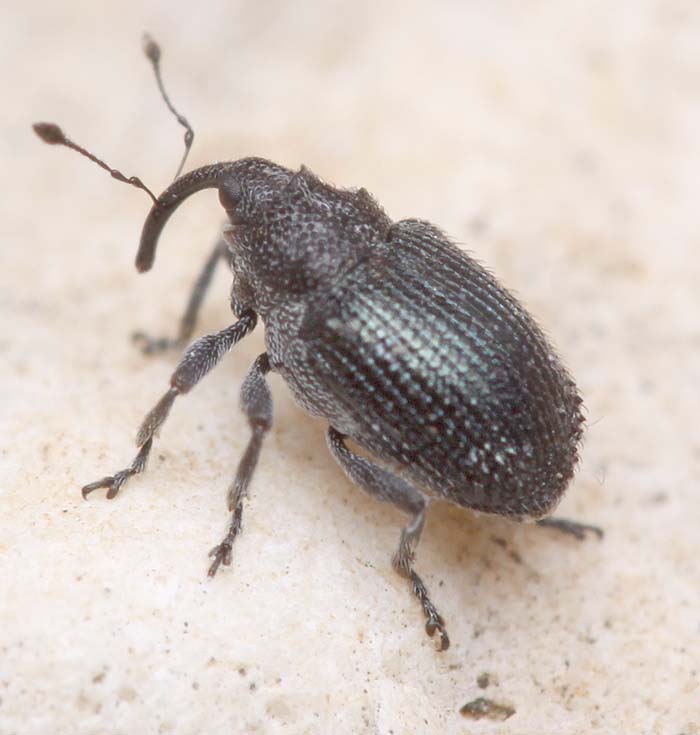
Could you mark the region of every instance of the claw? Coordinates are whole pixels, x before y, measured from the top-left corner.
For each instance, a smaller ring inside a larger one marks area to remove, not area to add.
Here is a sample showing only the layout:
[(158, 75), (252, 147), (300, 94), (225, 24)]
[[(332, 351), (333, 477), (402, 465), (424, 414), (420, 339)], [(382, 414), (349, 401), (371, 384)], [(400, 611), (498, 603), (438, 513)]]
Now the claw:
[(82, 498), (86, 500), (88, 495), (95, 490), (106, 487), (110, 488), (110, 492), (114, 481), (114, 476), (107, 476), (102, 479), (86, 485), (81, 489)]
[(232, 557), (232, 545), (228, 542), (223, 542), (212, 548), (208, 555), (210, 557), (215, 557), (209, 568), (208, 573), (208, 577), (214, 577), (221, 564), (225, 566), (230, 566)]
[(111, 500), (116, 497), (122, 485), (129, 475), (131, 473), (125, 473), (121, 477), (122, 473), (118, 473), (114, 478), (113, 481), (106, 494), (106, 498)]
[(435, 632), (438, 632), (437, 649), (440, 653), (446, 651), (450, 645), (450, 641), (446, 631), (442, 617), (438, 614), (437, 616), (433, 617), (426, 622), (425, 629), (429, 637), (433, 638)]
[[(115, 498), (123, 485), (130, 476), (136, 473), (133, 467), (132, 468), (118, 472), (113, 476), (107, 476), (97, 481), (84, 486), (81, 491), (83, 499), (86, 499), (88, 494), (100, 488), (108, 488), (106, 498), (111, 500)], [(141, 458), (139, 453), (137, 460)]]
[(437, 650), (441, 653), (449, 649), (450, 643), (449, 637), (444, 629), (439, 631), (439, 645)]

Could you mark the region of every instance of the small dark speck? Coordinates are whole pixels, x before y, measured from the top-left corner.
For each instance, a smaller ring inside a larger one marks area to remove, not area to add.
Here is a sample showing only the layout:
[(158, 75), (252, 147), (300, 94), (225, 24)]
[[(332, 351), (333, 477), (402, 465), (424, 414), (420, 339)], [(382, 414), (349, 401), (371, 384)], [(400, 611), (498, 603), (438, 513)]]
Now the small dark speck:
[(158, 456), (159, 461), (165, 461), (165, 455), (161, 453), (159, 453)]
[(256, 690), (257, 686), (255, 682), (251, 682), (249, 686), (249, 690), (252, 692)]
[(193, 681), (192, 684), (192, 689), (194, 690), (198, 690), (200, 685), (199, 684), (197, 681)]
[(484, 689), (488, 687), (490, 683), (490, 676), (486, 671), (477, 677), (476, 681), (479, 688)]
[(486, 698), (480, 697), (464, 705), (460, 708), (460, 712), (463, 716), (478, 720), (484, 718), (503, 721), (509, 718), (516, 713), (515, 709), (508, 705), (500, 704)]
[(96, 684), (101, 683), (104, 681), (105, 677), (105, 672), (103, 671), (93, 676), (92, 681), (92, 682)]
[(666, 504), (669, 500), (669, 496), (667, 492), (663, 491), (659, 491), (650, 495), (649, 500), (650, 504)]
[(244, 667), (240, 667), (239, 669), (238, 667), (238, 674), (241, 676), (246, 676), (247, 672), (245, 668)]
[(63, 513), (67, 513), (68, 511), (68, 509), (63, 509), (62, 511)]

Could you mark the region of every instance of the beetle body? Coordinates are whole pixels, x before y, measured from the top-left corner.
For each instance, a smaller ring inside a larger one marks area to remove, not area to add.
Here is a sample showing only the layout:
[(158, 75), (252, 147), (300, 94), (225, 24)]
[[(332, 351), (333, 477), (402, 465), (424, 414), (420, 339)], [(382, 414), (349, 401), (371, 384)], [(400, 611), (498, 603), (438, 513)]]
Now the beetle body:
[[(328, 448), (349, 478), (376, 499), (391, 503), (409, 516), (392, 563), (422, 605), (429, 635), (437, 633), (440, 651), (450, 646), (444, 623), (412, 565), (431, 500), (442, 499), (467, 508), (520, 520), (532, 518), (581, 538), (594, 527), (558, 519), (541, 519), (554, 508), (574, 473), (583, 424), (581, 401), (574, 383), (537, 325), (515, 298), (478, 263), (454, 245), (437, 227), (418, 219), (393, 222), (365, 189), (349, 190), (328, 185), (304, 167), (296, 172), (258, 157), (205, 166), (178, 177), (158, 198), (136, 177), (127, 177), (72, 141), (53, 123), (37, 123), (33, 128), (46, 143), (64, 145), (91, 159), (119, 180), (146, 191), (154, 203), (144, 224), (135, 266), (142, 272), (151, 269), (162, 228), (182, 202), (201, 189), (216, 188), (229, 222), (195, 284), (176, 339), (139, 336), (146, 353), (186, 344), (192, 334), (199, 306), (218, 261), (227, 260), (233, 275), (230, 304), (237, 321), (219, 332), (203, 336), (189, 346), (171, 377), (170, 387), (145, 418), (137, 435), (138, 452), (131, 465), (82, 488), (83, 497), (101, 487), (114, 499), (128, 479), (144, 471), (155, 438), (177, 397), (190, 391), (236, 343), (264, 321), (266, 350), (251, 365), (241, 389), (241, 407), (250, 425), (250, 438), (228, 491), (227, 502), (231, 517), (227, 535), (211, 551), (210, 577), (231, 561), (233, 544), (241, 530), (243, 502), (273, 418), (272, 396), (265, 377), (272, 371), (282, 375), (298, 403), (311, 414), (328, 422)], [(174, 109), (161, 84), (158, 45), (147, 37), (144, 47), (167, 105), (187, 130), (182, 167), (194, 134), (188, 122)], [(365, 452), (359, 455), (345, 444), (349, 438)]]
[(253, 309), (265, 322), (267, 351), (272, 366), (288, 383), (298, 403), (310, 413), (322, 417), (385, 464), (400, 470), (432, 495), (475, 510), (517, 518), (540, 517), (551, 511), (572, 477), (582, 430), (581, 400), (571, 378), (528, 313), (484, 268), (454, 245), (435, 227), (418, 219), (393, 223), (366, 190), (342, 190), (326, 184), (305, 168), (295, 173), (260, 159), (246, 159), (233, 163), (218, 188), (230, 222), (226, 234), (234, 277), (233, 295), (239, 309)]

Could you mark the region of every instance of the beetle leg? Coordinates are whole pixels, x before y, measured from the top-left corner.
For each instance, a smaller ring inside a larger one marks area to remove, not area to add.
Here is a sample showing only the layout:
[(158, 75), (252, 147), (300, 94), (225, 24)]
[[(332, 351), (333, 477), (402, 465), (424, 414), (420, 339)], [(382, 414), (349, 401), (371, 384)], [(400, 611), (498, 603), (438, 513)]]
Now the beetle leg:
[(273, 416), (272, 396), (265, 377), (271, 368), (267, 353), (263, 353), (254, 362), (241, 387), (240, 401), (241, 407), (249, 422), (252, 433), (244, 454), (239, 464), (233, 481), (228, 490), (228, 509), (233, 513), (228, 532), (223, 541), (212, 549), (209, 554), (213, 559), (208, 571), (208, 576), (213, 577), (221, 564), (226, 566), (230, 565), (233, 542), (241, 530), (242, 510), (242, 500), (247, 494), (247, 489), (256, 466), (264, 437), (271, 427)]
[(537, 525), (544, 527), (548, 527), (556, 529), (563, 533), (571, 535), (580, 540), (584, 540), (586, 536), (586, 532), (589, 531), (597, 535), (600, 540), (604, 535), (604, 530), (597, 526), (585, 524), (570, 520), (557, 518), (546, 518), (536, 521)]
[(181, 317), (177, 337), (152, 337), (141, 331), (135, 332), (132, 336), (132, 340), (138, 344), (144, 354), (151, 354), (177, 348), (183, 348), (188, 342), (194, 330), (201, 305), (210, 284), (219, 260), (228, 258), (228, 248), (222, 237), (216, 244), (206, 261), (192, 289), (185, 311)]
[[(392, 565), (397, 572), (409, 579), (413, 593), (421, 603), (426, 620), (425, 630), (431, 638), (437, 630), (438, 634), (438, 651), (444, 651), (449, 648), (450, 642), (446, 630), (444, 620), (430, 599), (426, 586), (422, 580), (412, 567), (416, 548), (425, 519), (425, 510), (418, 514), (409, 525), (403, 529), (398, 550), (392, 559)], [(414, 528), (419, 528), (416, 533)]]
[(113, 476), (108, 476), (87, 485), (83, 487), (81, 491), (84, 499), (92, 491), (103, 487), (108, 488), (107, 498), (112, 499), (116, 496), (123, 485), (130, 477), (144, 471), (152, 446), (153, 441), (150, 437), (141, 447), (130, 467), (118, 472)]
[(171, 378), (171, 386), (145, 418), (137, 434), (136, 442), (140, 449), (130, 467), (115, 474), (84, 486), (81, 491), (84, 498), (93, 491), (99, 488), (107, 488), (107, 499), (114, 498), (128, 478), (143, 471), (152, 446), (154, 437), (167, 417), (176, 397), (191, 390), (220, 360), (234, 345), (254, 328), (258, 317), (253, 311), (246, 311), (236, 323), (217, 333), (203, 336), (188, 348)]
[(445, 628), (444, 620), (430, 600), (426, 586), (413, 568), (415, 552), (425, 521), (427, 506), (427, 499), (419, 490), (398, 475), (384, 469), (351, 451), (344, 442), (344, 436), (331, 426), (327, 433), (327, 442), (331, 452), (351, 481), (363, 488), (368, 494), (379, 500), (391, 503), (403, 511), (412, 515), (412, 521), (402, 530), (399, 546), (392, 560), (392, 565), (396, 572), (410, 581), (412, 591), (421, 603), (426, 620), (426, 631), (431, 638), (437, 631), (439, 637), (438, 642), (439, 650), (444, 651), (449, 647), (449, 640)]

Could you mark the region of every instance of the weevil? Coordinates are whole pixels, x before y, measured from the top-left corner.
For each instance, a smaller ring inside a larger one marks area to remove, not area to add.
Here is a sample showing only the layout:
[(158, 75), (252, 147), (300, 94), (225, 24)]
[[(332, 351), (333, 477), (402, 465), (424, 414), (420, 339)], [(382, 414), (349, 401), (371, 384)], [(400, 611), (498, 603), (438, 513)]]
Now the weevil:
[(233, 543), (242, 529), (243, 502), (274, 415), (267, 374), (281, 374), (301, 408), (326, 421), (328, 450), (352, 482), (376, 499), (393, 504), (409, 517), (391, 562), (421, 604), (429, 636), (436, 636), (439, 651), (450, 646), (445, 624), (413, 563), (430, 503), (439, 499), (466, 508), (519, 521), (532, 520), (582, 538), (588, 530), (603, 536), (600, 528), (571, 521), (548, 518), (573, 477), (584, 424), (582, 401), (574, 381), (538, 325), (519, 301), (474, 259), (456, 246), (439, 228), (419, 218), (393, 222), (367, 190), (330, 186), (304, 166), (295, 171), (256, 156), (204, 166), (180, 175), (193, 139), (193, 129), (171, 104), (160, 79), (160, 48), (147, 36), (144, 47), (166, 105), (185, 128), (185, 152), (173, 183), (158, 198), (137, 177), (127, 177), (72, 141), (53, 123), (36, 123), (34, 129), (46, 143), (66, 145), (91, 159), (119, 180), (145, 190), (154, 202), (143, 226), (135, 264), (140, 273), (151, 269), (161, 231), (176, 209), (194, 193), (215, 188), (228, 220), (193, 289), (177, 337), (153, 339), (142, 333), (135, 335), (146, 353), (185, 346), (193, 332), (199, 307), (218, 262), (227, 262), (233, 276), (229, 302), (236, 321), (221, 331), (198, 338), (187, 348), (170, 381), (170, 387), (145, 418), (137, 434), (138, 453), (129, 467), (83, 487), (83, 497), (102, 487), (113, 500), (128, 479), (144, 470), (156, 436), (177, 397), (188, 393), (261, 319), (265, 328), (265, 351), (255, 359), (242, 384), (239, 401), (250, 428), (250, 438), (226, 496), (231, 519), (224, 539), (210, 551), (209, 576), (231, 563)]

